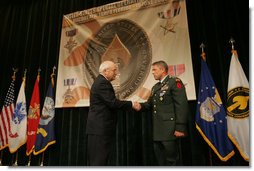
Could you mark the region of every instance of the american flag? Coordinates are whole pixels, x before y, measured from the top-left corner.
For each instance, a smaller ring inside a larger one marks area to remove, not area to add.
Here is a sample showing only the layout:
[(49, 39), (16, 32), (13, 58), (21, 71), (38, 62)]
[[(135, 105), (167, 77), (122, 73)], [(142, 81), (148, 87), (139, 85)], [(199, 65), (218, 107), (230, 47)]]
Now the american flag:
[(1, 150), (8, 146), (8, 139), (10, 133), (11, 135), (11, 130), (10, 123), (13, 115), (14, 109), (14, 93), (15, 95), (14, 88), (14, 84), (15, 80), (13, 79), (10, 85), (5, 99), (4, 104), (2, 108), (2, 110), (0, 114), (0, 150)]

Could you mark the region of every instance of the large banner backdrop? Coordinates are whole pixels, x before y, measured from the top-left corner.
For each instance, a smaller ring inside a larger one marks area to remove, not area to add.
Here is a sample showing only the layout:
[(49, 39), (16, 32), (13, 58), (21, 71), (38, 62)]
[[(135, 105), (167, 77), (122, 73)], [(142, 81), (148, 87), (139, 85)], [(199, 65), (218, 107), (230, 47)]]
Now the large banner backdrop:
[(56, 96), (56, 107), (74, 107), (89, 106), (90, 87), (97, 76), (100, 63), (106, 60), (114, 61), (118, 66), (119, 73), (116, 79), (112, 83), (115, 89), (116, 94), (119, 99), (137, 100), (141, 102), (146, 101), (149, 96), (152, 86), (156, 83), (151, 72), (151, 65), (154, 61), (163, 60), (167, 62), (169, 66), (169, 75), (181, 78), (186, 87), (188, 100), (196, 100), (191, 56), (187, 17), (186, 10), (186, 5), (184, 0), (125, 0), (121, 1), (65, 15), (64, 14), (63, 18), (58, 69)]

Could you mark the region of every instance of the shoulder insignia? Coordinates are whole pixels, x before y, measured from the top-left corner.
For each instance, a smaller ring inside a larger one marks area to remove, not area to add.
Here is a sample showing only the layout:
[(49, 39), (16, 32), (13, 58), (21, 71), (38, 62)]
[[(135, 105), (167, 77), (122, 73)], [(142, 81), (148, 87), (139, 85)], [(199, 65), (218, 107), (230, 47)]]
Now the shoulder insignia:
[(181, 80), (179, 78), (175, 78), (176, 83), (176, 87), (179, 89), (183, 88), (182, 87)]

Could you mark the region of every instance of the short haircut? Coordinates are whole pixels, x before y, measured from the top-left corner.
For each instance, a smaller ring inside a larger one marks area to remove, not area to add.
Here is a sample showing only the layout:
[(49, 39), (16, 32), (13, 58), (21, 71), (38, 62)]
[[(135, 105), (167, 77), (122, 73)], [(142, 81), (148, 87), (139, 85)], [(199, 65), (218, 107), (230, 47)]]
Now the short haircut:
[(156, 65), (160, 67), (165, 69), (166, 73), (168, 73), (168, 66), (166, 62), (164, 61), (157, 61), (153, 63), (152, 62), (152, 66)]
[(103, 72), (111, 67), (113, 63), (112, 61), (105, 61), (101, 63), (99, 69), (99, 73), (103, 73)]

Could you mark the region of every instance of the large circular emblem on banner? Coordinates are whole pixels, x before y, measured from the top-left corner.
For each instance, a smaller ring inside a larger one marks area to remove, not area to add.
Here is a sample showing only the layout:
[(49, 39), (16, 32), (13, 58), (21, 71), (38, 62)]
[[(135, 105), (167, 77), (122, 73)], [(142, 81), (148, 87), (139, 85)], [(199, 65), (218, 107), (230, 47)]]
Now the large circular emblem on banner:
[(106, 60), (110, 60), (116, 63), (118, 67), (118, 74), (116, 80), (112, 81), (112, 85), (113, 85), (118, 98), (123, 99), (130, 97), (140, 85), (144, 82), (148, 75), (150, 70), (152, 58), (152, 51), (150, 42), (147, 35), (143, 29), (134, 22), (130, 20), (122, 19), (120, 20), (115, 20), (104, 24), (91, 40), (88, 44), (87, 50), (87, 54), (85, 58), (84, 67), (84, 71), (89, 85), (91, 88), (92, 83), (99, 73), (99, 66), (102, 62)]

